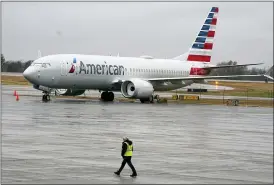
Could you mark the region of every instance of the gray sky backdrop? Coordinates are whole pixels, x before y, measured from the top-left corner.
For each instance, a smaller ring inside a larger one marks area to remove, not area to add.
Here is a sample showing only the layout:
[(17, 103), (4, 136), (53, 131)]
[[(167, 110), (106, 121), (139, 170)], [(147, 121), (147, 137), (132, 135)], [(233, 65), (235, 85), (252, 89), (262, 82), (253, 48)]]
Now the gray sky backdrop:
[(41, 49), (42, 55), (46, 55), (60, 53), (73, 53), (106, 55), (110, 54), (115, 55), (119, 52), (121, 56), (131, 56), (138, 57), (141, 55), (150, 55), (156, 58), (170, 58), (181, 54), (187, 52), (203, 23), (211, 7), (214, 6), (219, 6), (219, 17), (213, 50), (212, 63), (215, 64), (222, 61), (235, 60), (239, 63), (254, 63), (263, 61), (267, 64), (261, 67), (269, 67), (273, 65), (273, 3), (251, 2), (197, 2), (161, 3), (157, 2), (151, 3), (120, 3), (116, 2), (110, 3), (85, 2), (87, 3), (67, 2), (54, 3), (48, 2), (22, 2), (18, 3), (4, 2), (2, 6), (2, 51), (7, 60), (28, 60), (37, 58), (37, 50)]

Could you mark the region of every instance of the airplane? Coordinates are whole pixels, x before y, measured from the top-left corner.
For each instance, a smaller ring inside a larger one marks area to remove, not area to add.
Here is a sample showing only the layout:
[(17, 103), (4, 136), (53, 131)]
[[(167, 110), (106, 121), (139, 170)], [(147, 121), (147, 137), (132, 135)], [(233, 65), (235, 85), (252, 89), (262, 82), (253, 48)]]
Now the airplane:
[(23, 76), (32, 84), (34, 88), (43, 92), (42, 101), (49, 101), (51, 92), (54, 91), (64, 96), (75, 96), (83, 94), (88, 89), (98, 90), (101, 94), (101, 100), (106, 101), (114, 101), (114, 92), (121, 92), (125, 98), (135, 99), (139, 99), (142, 103), (147, 102), (153, 103), (155, 91), (168, 91), (178, 89), (196, 83), (207, 83), (206, 79), (226, 79), (244, 76), (262, 76), (273, 79), (273, 78), (266, 74), (258, 75), (242, 75), (220, 76), (209, 76), (210, 70), (221, 68), (255, 65), (263, 64), (262, 63), (227, 66), (218, 66), (210, 64), (219, 11), (219, 7), (211, 7), (210, 11), (190, 48), (188, 52), (170, 59), (158, 59), (150, 56), (132, 57), (92, 55), (76, 54), (58, 54), (41, 57), (37, 59), (23, 72)]

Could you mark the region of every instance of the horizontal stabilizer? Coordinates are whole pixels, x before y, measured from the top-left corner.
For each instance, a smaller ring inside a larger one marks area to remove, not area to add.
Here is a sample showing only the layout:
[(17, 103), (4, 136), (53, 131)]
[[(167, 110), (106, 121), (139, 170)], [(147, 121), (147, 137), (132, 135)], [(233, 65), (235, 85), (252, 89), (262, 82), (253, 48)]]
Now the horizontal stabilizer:
[(234, 65), (227, 65), (219, 66), (205, 67), (202, 68), (206, 69), (215, 69), (222, 68), (237, 67), (249, 66), (254, 65), (260, 65), (264, 63), (255, 63), (253, 64), (248, 64)]

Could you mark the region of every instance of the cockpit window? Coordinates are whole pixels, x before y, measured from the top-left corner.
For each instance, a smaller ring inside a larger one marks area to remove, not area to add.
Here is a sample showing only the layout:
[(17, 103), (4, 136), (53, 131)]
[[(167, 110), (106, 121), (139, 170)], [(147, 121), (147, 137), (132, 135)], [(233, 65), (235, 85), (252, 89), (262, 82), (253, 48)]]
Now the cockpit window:
[(46, 68), (51, 66), (50, 63), (44, 63), (43, 62), (42, 67)]
[(31, 66), (41, 66), (43, 64), (41, 63), (32, 63)]
[(32, 63), (31, 66), (41, 67), (46, 68), (51, 66), (50, 63)]

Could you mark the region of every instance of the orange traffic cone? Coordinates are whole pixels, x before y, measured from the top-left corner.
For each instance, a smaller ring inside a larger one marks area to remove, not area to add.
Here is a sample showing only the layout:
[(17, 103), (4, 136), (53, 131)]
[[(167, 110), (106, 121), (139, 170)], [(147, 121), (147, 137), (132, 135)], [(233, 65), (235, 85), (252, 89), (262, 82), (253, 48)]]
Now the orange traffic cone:
[(19, 101), (19, 95), (17, 93), (16, 97), (16, 101)]
[(14, 90), (14, 96), (18, 95), (17, 94), (16, 90)]

